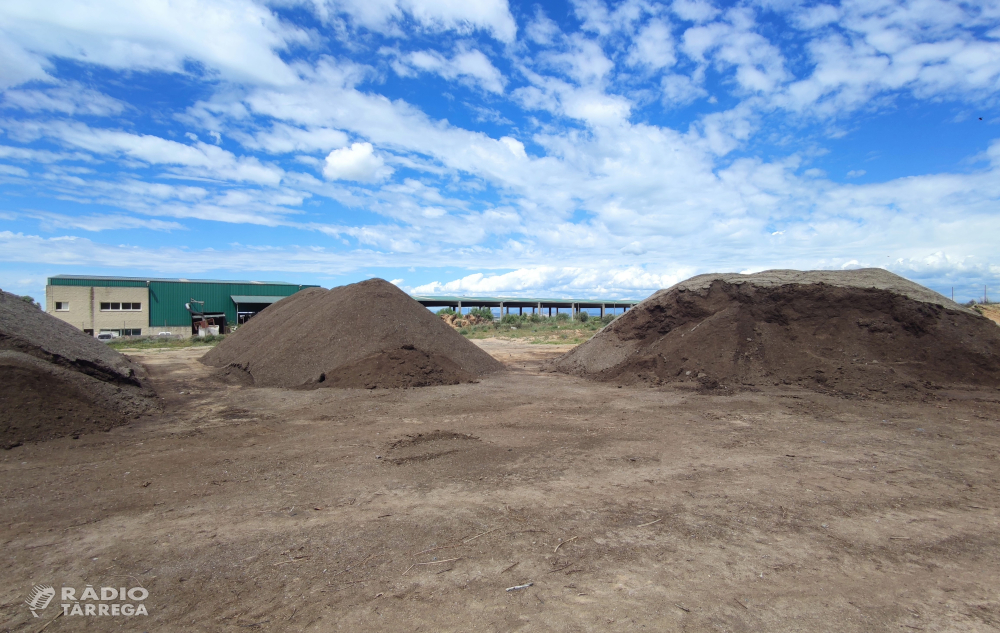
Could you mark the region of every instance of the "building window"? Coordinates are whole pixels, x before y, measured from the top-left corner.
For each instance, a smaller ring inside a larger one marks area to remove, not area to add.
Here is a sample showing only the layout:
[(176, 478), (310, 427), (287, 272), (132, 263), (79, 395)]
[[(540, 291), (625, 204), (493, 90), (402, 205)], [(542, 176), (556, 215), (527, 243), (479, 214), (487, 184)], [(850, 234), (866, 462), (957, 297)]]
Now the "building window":
[(55, 302), (55, 307), (56, 311), (68, 311), (69, 309), (69, 302), (57, 302), (59, 301)]
[(100, 311), (141, 311), (141, 303), (130, 303), (108, 302), (100, 302)]
[(112, 329), (101, 328), (99, 333), (111, 333), (118, 336), (141, 336), (141, 328)]

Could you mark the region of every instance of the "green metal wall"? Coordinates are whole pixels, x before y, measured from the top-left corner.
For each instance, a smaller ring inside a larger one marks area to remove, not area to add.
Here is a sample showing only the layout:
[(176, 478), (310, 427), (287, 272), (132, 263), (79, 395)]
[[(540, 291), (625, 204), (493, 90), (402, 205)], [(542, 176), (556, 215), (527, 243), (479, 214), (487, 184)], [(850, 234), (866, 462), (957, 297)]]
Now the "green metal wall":
[(266, 284), (201, 283), (149, 281), (150, 328), (155, 328), (159, 326), (191, 326), (191, 317), (184, 305), (192, 300), (204, 301), (203, 310), (207, 313), (225, 313), (227, 322), (231, 326), (237, 323), (236, 307), (230, 295), (277, 296), (289, 296), (304, 288), (317, 286), (302, 285)]

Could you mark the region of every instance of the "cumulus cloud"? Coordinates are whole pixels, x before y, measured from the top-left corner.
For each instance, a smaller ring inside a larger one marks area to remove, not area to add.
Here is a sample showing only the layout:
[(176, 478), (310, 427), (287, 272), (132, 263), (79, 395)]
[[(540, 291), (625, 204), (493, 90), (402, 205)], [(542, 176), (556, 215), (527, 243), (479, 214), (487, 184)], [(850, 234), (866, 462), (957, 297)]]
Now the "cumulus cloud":
[(755, 16), (748, 8), (735, 8), (727, 11), (723, 20), (692, 27), (684, 32), (682, 46), (685, 53), (694, 60), (704, 64), (710, 63), (720, 69), (735, 68), (734, 80), (745, 91), (771, 93), (789, 77), (784, 66), (784, 57), (778, 48), (757, 32)]
[(345, 180), (363, 182), (375, 182), (384, 179), (393, 172), (392, 167), (387, 167), (382, 157), (375, 154), (372, 144), (367, 142), (361, 143), (355, 142), (350, 147), (334, 150), (326, 157), (322, 175), (331, 180)]
[(677, 60), (674, 49), (675, 45), (669, 23), (660, 19), (654, 19), (644, 26), (637, 34), (628, 55), (628, 62), (635, 66), (644, 66), (654, 70), (673, 66)]

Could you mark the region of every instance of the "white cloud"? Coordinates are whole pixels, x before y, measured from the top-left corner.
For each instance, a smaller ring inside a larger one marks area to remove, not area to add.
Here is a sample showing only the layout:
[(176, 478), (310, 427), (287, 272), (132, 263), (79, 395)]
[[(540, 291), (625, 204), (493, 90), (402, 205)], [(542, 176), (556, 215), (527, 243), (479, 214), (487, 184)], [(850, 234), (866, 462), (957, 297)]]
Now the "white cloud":
[(849, 170), (846, 175), (847, 178), (855, 178), (863, 176), (867, 173), (866, 170)]
[(784, 67), (784, 58), (780, 50), (757, 32), (753, 11), (743, 8), (735, 8), (726, 12), (724, 20), (689, 28), (683, 35), (682, 49), (689, 57), (703, 64), (712, 63), (720, 69), (735, 67), (735, 81), (744, 91), (771, 93), (789, 77)]
[(399, 56), (392, 65), (400, 76), (412, 76), (419, 72), (428, 72), (436, 74), (448, 80), (458, 80), (468, 84), (478, 86), (487, 91), (498, 94), (503, 93), (506, 80), (500, 72), (480, 50), (468, 49), (460, 46), (451, 60), (436, 51), (418, 51)]
[(649, 251), (643, 247), (642, 242), (634, 241), (629, 244), (621, 249), (620, 249), (623, 254), (635, 255), (637, 256), (642, 255)]
[(477, 273), (447, 282), (433, 282), (417, 286), (412, 289), (413, 294), (441, 294), (473, 296), (478, 295), (535, 296), (542, 292), (547, 296), (586, 297), (615, 299), (644, 298), (657, 289), (668, 287), (690, 275), (692, 269), (684, 268), (662, 273), (650, 272), (639, 266), (590, 268), (538, 266), (518, 269), (506, 273), (496, 274)]
[(689, 76), (680, 74), (668, 74), (661, 79), (662, 99), (663, 105), (669, 108), (686, 105), (699, 98), (708, 96), (708, 92), (702, 87), (696, 84)]
[(12, 130), (26, 139), (45, 137), (54, 139), (64, 144), (97, 154), (122, 156), (150, 164), (180, 166), (174, 169), (175, 174), (193, 177), (208, 177), (236, 181), (276, 185), (280, 182), (283, 172), (280, 168), (263, 164), (255, 157), (237, 157), (232, 153), (210, 144), (198, 142), (189, 145), (151, 135), (134, 134), (116, 130), (93, 128), (81, 123), (49, 122), (22, 122)]
[(39, 220), (43, 229), (51, 231), (55, 229), (72, 228), (77, 228), (93, 232), (109, 230), (134, 229), (146, 229), (162, 231), (181, 230), (186, 230), (185, 225), (175, 222), (121, 215), (100, 214), (73, 216), (49, 212), (37, 211), (24, 212), (25, 216)]
[(561, 71), (579, 84), (588, 84), (602, 80), (614, 68), (614, 64), (605, 54), (599, 43), (579, 36), (574, 36), (569, 39), (572, 45), (566, 52), (548, 52), (541, 55), (540, 59)]
[[(808, 75), (790, 83), (774, 100), (777, 104), (790, 110), (825, 117), (842, 116), (860, 108), (868, 107), (878, 95), (908, 91), (921, 99), (990, 99), (1000, 84), (1000, 42), (979, 39), (974, 30), (982, 24), (996, 21), (998, 15), (969, 6), (940, 2), (910, 4), (885, 4), (847, 3), (836, 9), (821, 5), (798, 15), (799, 27), (807, 30), (821, 28), (808, 41), (806, 48), (813, 67)], [(831, 30), (832, 21), (839, 18), (835, 30)]]
[(127, 271), (134, 270), (138, 261), (145, 270), (157, 271), (167, 274), (191, 274), (192, 270), (198, 272), (225, 270), (245, 273), (252, 271), (276, 271), (305, 274), (312, 274), (328, 272), (340, 275), (364, 267), (385, 266), (386, 258), (377, 252), (363, 250), (358, 252), (344, 253), (318, 248), (289, 247), (285, 248), (236, 245), (228, 249), (210, 248), (197, 250), (177, 247), (163, 247), (149, 248), (134, 246), (104, 244), (76, 236), (61, 236), (51, 238), (0, 230), (0, 261), (42, 263), (58, 267), (79, 266), (85, 269), (94, 267)]
[(552, 43), (562, 34), (557, 24), (546, 16), (544, 12), (540, 6), (536, 6), (535, 16), (528, 23), (525, 29), (526, 36), (531, 41), (537, 44), (547, 45)]
[(488, 31), (495, 38), (504, 42), (511, 42), (516, 38), (517, 27), (506, 0), (479, 0), (475, 2), (460, 0), (312, 0), (301, 3), (312, 7), (320, 18), (328, 22), (338, 15), (346, 14), (359, 26), (392, 35), (402, 35), (401, 23), (408, 17), (424, 29), (431, 31), (453, 30), (459, 33), (470, 33), (476, 30)]
[(392, 172), (392, 168), (386, 166), (383, 159), (374, 153), (374, 149), (371, 143), (355, 143), (347, 148), (334, 150), (326, 157), (322, 175), (331, 180), (346, 180), (364, 182), (372, 182), (385, 179)]
[(28, 79), (43, 79), (49, 67), (48, 58), (61, 57), (122, 70), (130, 69), (184, 72), (186, 62), (191, 59), (201, 61), (212, 71), (234, 80), (281, 84), (294, 80), (294, 74), (276, 53), (292, 43), (306, 44), (309, 34), (280, 21), (269, 9), (248, 0), (151, 0), (143, 2), (112, 0), (96, 3), (83, 3), (72, 0), (53, 0), (41, 3), (30, 0), (11, 0), (0, 4), (0, 48), (15, 61), (0, 79), (6, 85), (16, 85)]
[(671, 7), (676, 15), (684, 20), (696, 22), (705, 22), (715, 17), (719, 12), (708, 0), (673, 0)]
[(819, 28), (835, 22), (840, 18), (840, 12), (837, 6), (826, 4), (819, 4), (814, 6), (800, 9), (792, 15), (793, 22), (800, 28), (807, 30)]
[(272, 154), (281, 154), (295, 152), (325, 152), (346, 146), (349, 139), (347, 134), (340, 130), (322, 127), (297, 127), (278, 122), (273, 124), (268, 130), (262, 130), (253, 134), (239, 133), (233, 135), (246, 147), (252, 149), (261, 149)]
[(29, 176), (28, 172), (22, 168), (10, 165), (0, 164), (0, 174), (25, 178)]
[(30, 53), (15, 42), (10, 40), (0, 31), (0, 89), (12, 86), (16, 86), (32, 80), (51, 80), (45, 68), (49, 65), (43, 56)]
[(17, 108), (30, 112), (49, 111), (72, 115), (111, 116), (122, 113), (125, 109), (125, 104), (118, 100), (88, 88), (76, 82), (68, 82), (57, 87), (41, 89), (17, 89), (4, 91), (1, 106)]
[(676, 63), (675, 46), (669, 23), (660, 19), (653, 19), (643, 27), (636, 36), (628, 55), (628, 62), (635, 66), (644, 66), (654, 70), (671, 67)]

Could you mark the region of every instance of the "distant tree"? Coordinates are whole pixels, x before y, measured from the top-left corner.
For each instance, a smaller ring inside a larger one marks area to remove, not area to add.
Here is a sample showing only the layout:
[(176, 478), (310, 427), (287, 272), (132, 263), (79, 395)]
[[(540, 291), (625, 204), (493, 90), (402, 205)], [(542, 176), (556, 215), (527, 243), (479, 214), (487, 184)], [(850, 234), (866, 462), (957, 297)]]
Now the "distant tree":
[(492, 321), (495, 318), (491, 309), (486, 307), (481, 307), (470, 310), (469, 316), (479, 317), (478, 318)]
[(25, 295), (20, 297), (25, 302), (30, 304), (39, 309), (41, 309), (41, 305), (33, 299), (35, 298), (28, 295)]
[(446, 307), (441, 309), (436, 312), (437, 315), (457, 315), (456, 311), (450, 307)]

